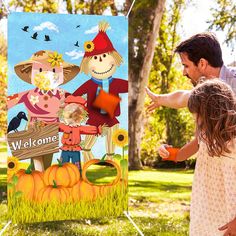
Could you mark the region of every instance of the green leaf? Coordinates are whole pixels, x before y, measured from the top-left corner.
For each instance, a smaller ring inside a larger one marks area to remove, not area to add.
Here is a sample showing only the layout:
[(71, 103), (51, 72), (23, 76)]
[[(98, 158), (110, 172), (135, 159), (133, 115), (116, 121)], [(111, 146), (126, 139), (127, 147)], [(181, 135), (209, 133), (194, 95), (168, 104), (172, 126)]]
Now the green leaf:
[(105, 160), (106, 154), (104, 154), (102, 158), (101, 157), (100, 162), (104, 162)]
[(119, 160), (123, 157), (119, 154), (115, 154), (114, 156), (114, 160), (115, 159)]
[(14, 187), (14, 184), (12, 183), (8, 183), (7, 186), (10, 190), (11, 189)]
[(129, 146), (127, 145), (123, 147), (124, 151), (127, 151), (129, 148)]
[(18, 178), (15, 174), (12, 179), (12, 183), (15, 185), (16, 185), (18, 181)]
[(23, 192), (19, 191), (18, 191), (13, 195), (17, 198), (20, 198), (23, 194)]

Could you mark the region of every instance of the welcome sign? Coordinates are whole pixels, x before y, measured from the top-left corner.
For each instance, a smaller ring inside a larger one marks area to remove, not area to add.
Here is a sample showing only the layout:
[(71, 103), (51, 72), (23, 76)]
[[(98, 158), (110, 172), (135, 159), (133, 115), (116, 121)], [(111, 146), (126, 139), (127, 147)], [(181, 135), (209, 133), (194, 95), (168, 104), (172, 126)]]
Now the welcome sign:
[(128, 145), (128, 25), (126, 17), (49, 14), (29, 13), (10, 13), (8, 20), (8, 96), (7, 100), (8, 110), (8, 201), (9, 211), (13, 222), (18, 223), (87, 218), (99, 218), (105, 216), (120, 216), (127, 207)]
[(20, 159), (26, 159), (41, 155), (43, 155), (49, 153), (55, 153), (59, 151), (59, 146), (58, 125), (54, 124), (50, 125), (49, 125), (43, 129), (41, 127), (41, 129), (36, 127), (32, 128), (30, 128), (26, 131), (19, 132), (15, 133), (9, 133), (8, 136), (8, 143), (12, 152), (13, 155), (18, 157)]

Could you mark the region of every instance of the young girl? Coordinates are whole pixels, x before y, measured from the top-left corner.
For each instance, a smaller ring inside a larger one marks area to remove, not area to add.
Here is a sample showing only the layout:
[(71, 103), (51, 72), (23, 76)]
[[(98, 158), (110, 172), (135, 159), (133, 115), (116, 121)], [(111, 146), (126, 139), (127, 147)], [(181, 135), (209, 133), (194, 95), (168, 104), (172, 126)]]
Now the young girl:
[[(188, 107), (190, 111), (194, 116), (196, 120), (197, 131), (195, 139), (181, 148), (174, 157), (174, 161), (183, 161), (197, 152), (197, 160), (192, 189), (192, 193), (190, 213), (190, 236), (223, 236), (236, 235), (236, 99), (234, 94), (230, 87), (219, 80), (214, 79), (205, 82), (197, 86), (191, 93), (188, 103)], [(165, 144), (159, 148), (159, 155), (165, 160), (173, 160), (173, 156), (167, 151), (170, 146)]]

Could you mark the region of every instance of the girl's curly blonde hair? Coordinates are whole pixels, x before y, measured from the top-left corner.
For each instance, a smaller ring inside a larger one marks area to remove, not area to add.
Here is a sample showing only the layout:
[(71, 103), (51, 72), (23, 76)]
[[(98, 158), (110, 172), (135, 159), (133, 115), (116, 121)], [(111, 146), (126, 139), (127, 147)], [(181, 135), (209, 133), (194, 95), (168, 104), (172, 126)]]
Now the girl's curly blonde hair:
[(228, 145), (231, 140), (236, 137), (236, 100), (235, 95), (231, 88), (226, 84), (218, 79), (211, 79), (200, 84), (195, 87), (192, 91), (190, 97), (188, 101), (188, 107), (191, 113), (197, 114), (196, 115), (197, 131), (201, 139), (206, 143), (209, 155), (212, 156), (220, 156), (225, 153), (230, 153), (229, 147)]

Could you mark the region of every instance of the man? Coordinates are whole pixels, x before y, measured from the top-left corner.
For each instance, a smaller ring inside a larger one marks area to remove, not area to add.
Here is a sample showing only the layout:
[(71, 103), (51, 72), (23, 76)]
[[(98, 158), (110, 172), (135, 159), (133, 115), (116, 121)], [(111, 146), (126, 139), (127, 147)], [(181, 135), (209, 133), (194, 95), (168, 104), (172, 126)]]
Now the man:
[[(184, 67), (183, 70), (183, 75), (188, 77), (193, 85), (195, 87), (201, 77), (205, 77), (206, 79), (217, 78), (221, 79), (231, 86), (236, 95), (236, 68), (228, 68), (223, 64), (221, 47), (218, 41), (215, 36), (211, 33), (200, 33), (202, 34), (197, 34), (184, 41), (178, 45), (175, 51), (179, 54), (182, 63)], [(178, 109), (187, 106), (190, 91), (184, 90), (180, 90), (172, 93), (159, 95), (155, 94), (146, 88), (147, 95), (152, 99), (151, 103), (148, 107), (148, 111), (152, 111), (160, 106), (164, 106)]]
[[(206, 79), (218, 78), (229, 84), (235, 93), (236, 95), (236, 68), (228, 68), (223, 64), (221, 48), (219, 42), (213, 34), (209, 33), (200, 33), (202, 34), (197, 34), (186, 40), (181, 43), (177, 47), (175, 51), (179, 54), (182, 63), (184, 67), (183, 71), (183, 75), (188, 77), (193, 85), (196, 86), (202, 76)], [(148, 106), (148, 110), (151, 111), (160, 106), (165, 106), (173, 108), (178, 108), (187, 107), (188, 101), (191, 91), (184, 90), (180, 90), (169, 94), (165, 94), (159, 95), (152, 93), (147, 87), (146, 89), (147, 95), (152, 99), (151, 104)], [(236, 235), (236, 218), (230, 222), (218, 228), (219, 232), (223, 231), (224, 235)]]

